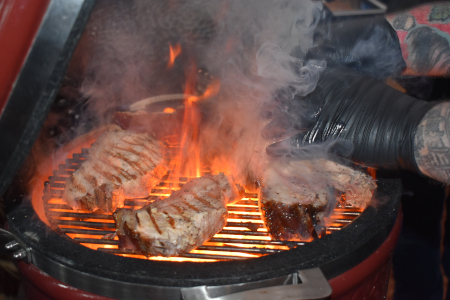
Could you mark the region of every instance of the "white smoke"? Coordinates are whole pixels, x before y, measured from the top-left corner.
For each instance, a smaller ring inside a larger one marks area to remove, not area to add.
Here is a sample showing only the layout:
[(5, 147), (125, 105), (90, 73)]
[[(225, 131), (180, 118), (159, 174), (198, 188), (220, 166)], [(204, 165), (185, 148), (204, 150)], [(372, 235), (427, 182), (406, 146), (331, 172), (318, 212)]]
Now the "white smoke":
[[(304, 96), (314, 90), (320, 73), (326, 65), (321, 61), (304, 61), (303, 56), (313, 44), (313, 34), (319, 19), (322, 6), (321, 1), (301, 0), (272, 1), (268, 0), (247, 0), (207, 1), (201, 0), (179, 1), (100, 0), (91, 18), (77, 51), (84, 78), (81, 91), (89, 98), (91, 108), (101, 117), (106, 110), (112, 110), (151, 96), (172, 93), (183, 93), (186, 71), (194, 60), (197, 67), (203, 68), (220, 81), (221, 91), (204, 106), (205, 114), (200, 137), (204, 146), (202, 150), (204, 159), (212, 165), (223, 165), (226, 160), (230, 172), (241, 178), (252, 177), (263, 169), (269, 160), (265, 151), (266, 146), (276, 141), (263, 138), (260, 132), (269, 120), (261, 116), (266, 109), (278, 104), (273, 100), (279, 90), (288, 87), (291, 99), (296, 95)], [(181, 44), (182, 51), (173, 68), (168, 71), (169, 45)], [(293, 125), (302, 123), (302, 111), (292, 119)]]

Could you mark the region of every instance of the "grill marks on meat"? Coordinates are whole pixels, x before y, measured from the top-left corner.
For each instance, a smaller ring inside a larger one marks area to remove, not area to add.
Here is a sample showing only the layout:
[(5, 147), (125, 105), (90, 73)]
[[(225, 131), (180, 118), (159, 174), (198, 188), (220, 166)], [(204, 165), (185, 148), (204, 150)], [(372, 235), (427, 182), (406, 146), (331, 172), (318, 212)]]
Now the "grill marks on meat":
[(123, 206), (124, 197), (147, 197), (151, 188), (156, 185), (167, 171), (163, 163), (163, 157), (161, 151), (161, 147), (158, 142), (146, 133), (139, 133), (123, 130), (118, 126), (114, 125), (101, 135), (89, 150), (87, 158), (66, 182), (64, 198), (73, 209), (83, 209), (91, 211), (99, 210), (105, 212), (112, 212)]
[(130, 248), (130, 242), (144, 254), (152, 255), (173, 256), (188, 252), (201, 245), (224, 227), (228, 214), (226, 205), (243, 197), (243, 188), (238, 189), (227, 176), (221, 173), (217, 175), (206, 175), (188, 182), (180, 189), (164, 200), (158, 200), (136, 211), (121, 209), (114, 213), (116, 224), (116, 231), (121, 243), (121, 247)]
[(325, 213), (329, 208), (333, 208), (337, 200), (339, 200), (344, 192), (347, 203), (360, 208), (365, 208), (370, 201), (376, 185), (374, 180), (369, 176), (361, 172), (325, 159), (315, 159), (317, 160), (294, 161), (284, 164), (277, 164), (267, 169), (263, 176), (262, 185), (259, 196), (259, 204), (265, 226), (272, 238), (282, 240), (304, 240), (317, 237), (314, 226), (324, 223)]

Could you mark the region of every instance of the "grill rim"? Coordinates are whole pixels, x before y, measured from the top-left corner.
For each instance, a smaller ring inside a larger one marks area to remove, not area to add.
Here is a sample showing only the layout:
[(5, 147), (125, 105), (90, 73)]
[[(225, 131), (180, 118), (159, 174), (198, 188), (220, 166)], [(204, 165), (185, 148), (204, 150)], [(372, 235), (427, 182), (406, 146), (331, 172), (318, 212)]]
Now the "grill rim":
[(131, 284), (129, 288), (140, 286), (155, 286), (160, 289), (176, 289), (201, 285), (215, 286), (247, 283), (287, 276), (299, 270), (320, 267), (326, 278), (330, 279), (354, 267), (366, 258), (383, 243), (393, 227), (398, 213), (401, 184), (399, 179), (383, 179), (379, 181), (375, 196), (378, 202), (378, 207), (368, 207), (357, 219), (342, 230), (314, 241), (304, 246), (257, 258), (235, 261), (199, 263), (190, 262), (181, 263), (143, 260), (116, 256), (89, 249), (53, 231), (37, 217), (30, 202), (27, 201), (7, 214), (9, 230), (29, 246), (33, 253), (33, 265), (55, 278), (69, 285), (88, 291), (97, 293), (100, 285), (111, 287), (109, 291), (105, 291), (105, 296), (114, 296), (114, 290), (123, 284)]

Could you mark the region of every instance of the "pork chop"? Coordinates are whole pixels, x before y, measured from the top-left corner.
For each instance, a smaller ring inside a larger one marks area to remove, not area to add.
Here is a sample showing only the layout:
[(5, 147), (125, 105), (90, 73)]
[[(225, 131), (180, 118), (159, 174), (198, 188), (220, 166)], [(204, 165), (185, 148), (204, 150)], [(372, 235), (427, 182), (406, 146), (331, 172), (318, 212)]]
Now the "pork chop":
[(82, 209), (92, 211), (112, 212), (123, 205), (124, 197), (147, 197), (150, 191), (160, 180), (166, 172), (166, 168), (163, 162), (162, 148), (159, 142), (146, 133), (138, 133), (122, 129), (118, 126), (114, 125), (104, 132), (92, 146), (88, 152), (87, 158), (73, 174), (66, 181), (64, 199), (73, 209)]
[(226, 205), (242, 198), (243, 194), (243, 188), (237, 188), (230, 178), (221, 173), (217, 175), (206, 175), (186, 183), (182, 188), (163, 200), (157, 200), (142, 208), (135, 211), (125, 209), (121, 209), (114, 213), (116, 224), (116, 231), (119, 238), (125, 245), (127, 239), (131, 239), (134, 244), (143, 254), (169, 256), (173, 256), (188, 252), (201, 245), (224, 227), (228, 214)]

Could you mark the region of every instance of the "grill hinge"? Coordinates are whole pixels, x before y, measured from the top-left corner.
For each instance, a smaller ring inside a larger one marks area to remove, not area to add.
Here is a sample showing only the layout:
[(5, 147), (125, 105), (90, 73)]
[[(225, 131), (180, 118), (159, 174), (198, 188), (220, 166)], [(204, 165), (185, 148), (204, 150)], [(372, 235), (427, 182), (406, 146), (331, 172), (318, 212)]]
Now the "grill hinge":
[(10, 232), (4, 229), (0, 228), (0, 255), (5, 253), (14, 251), (13, 258), (17, 260), (22, 260), (26, 262), (26, 263), (30, 263), (32, 260), (31, 252), (31, 248), (21, 241), (17, 236)]

